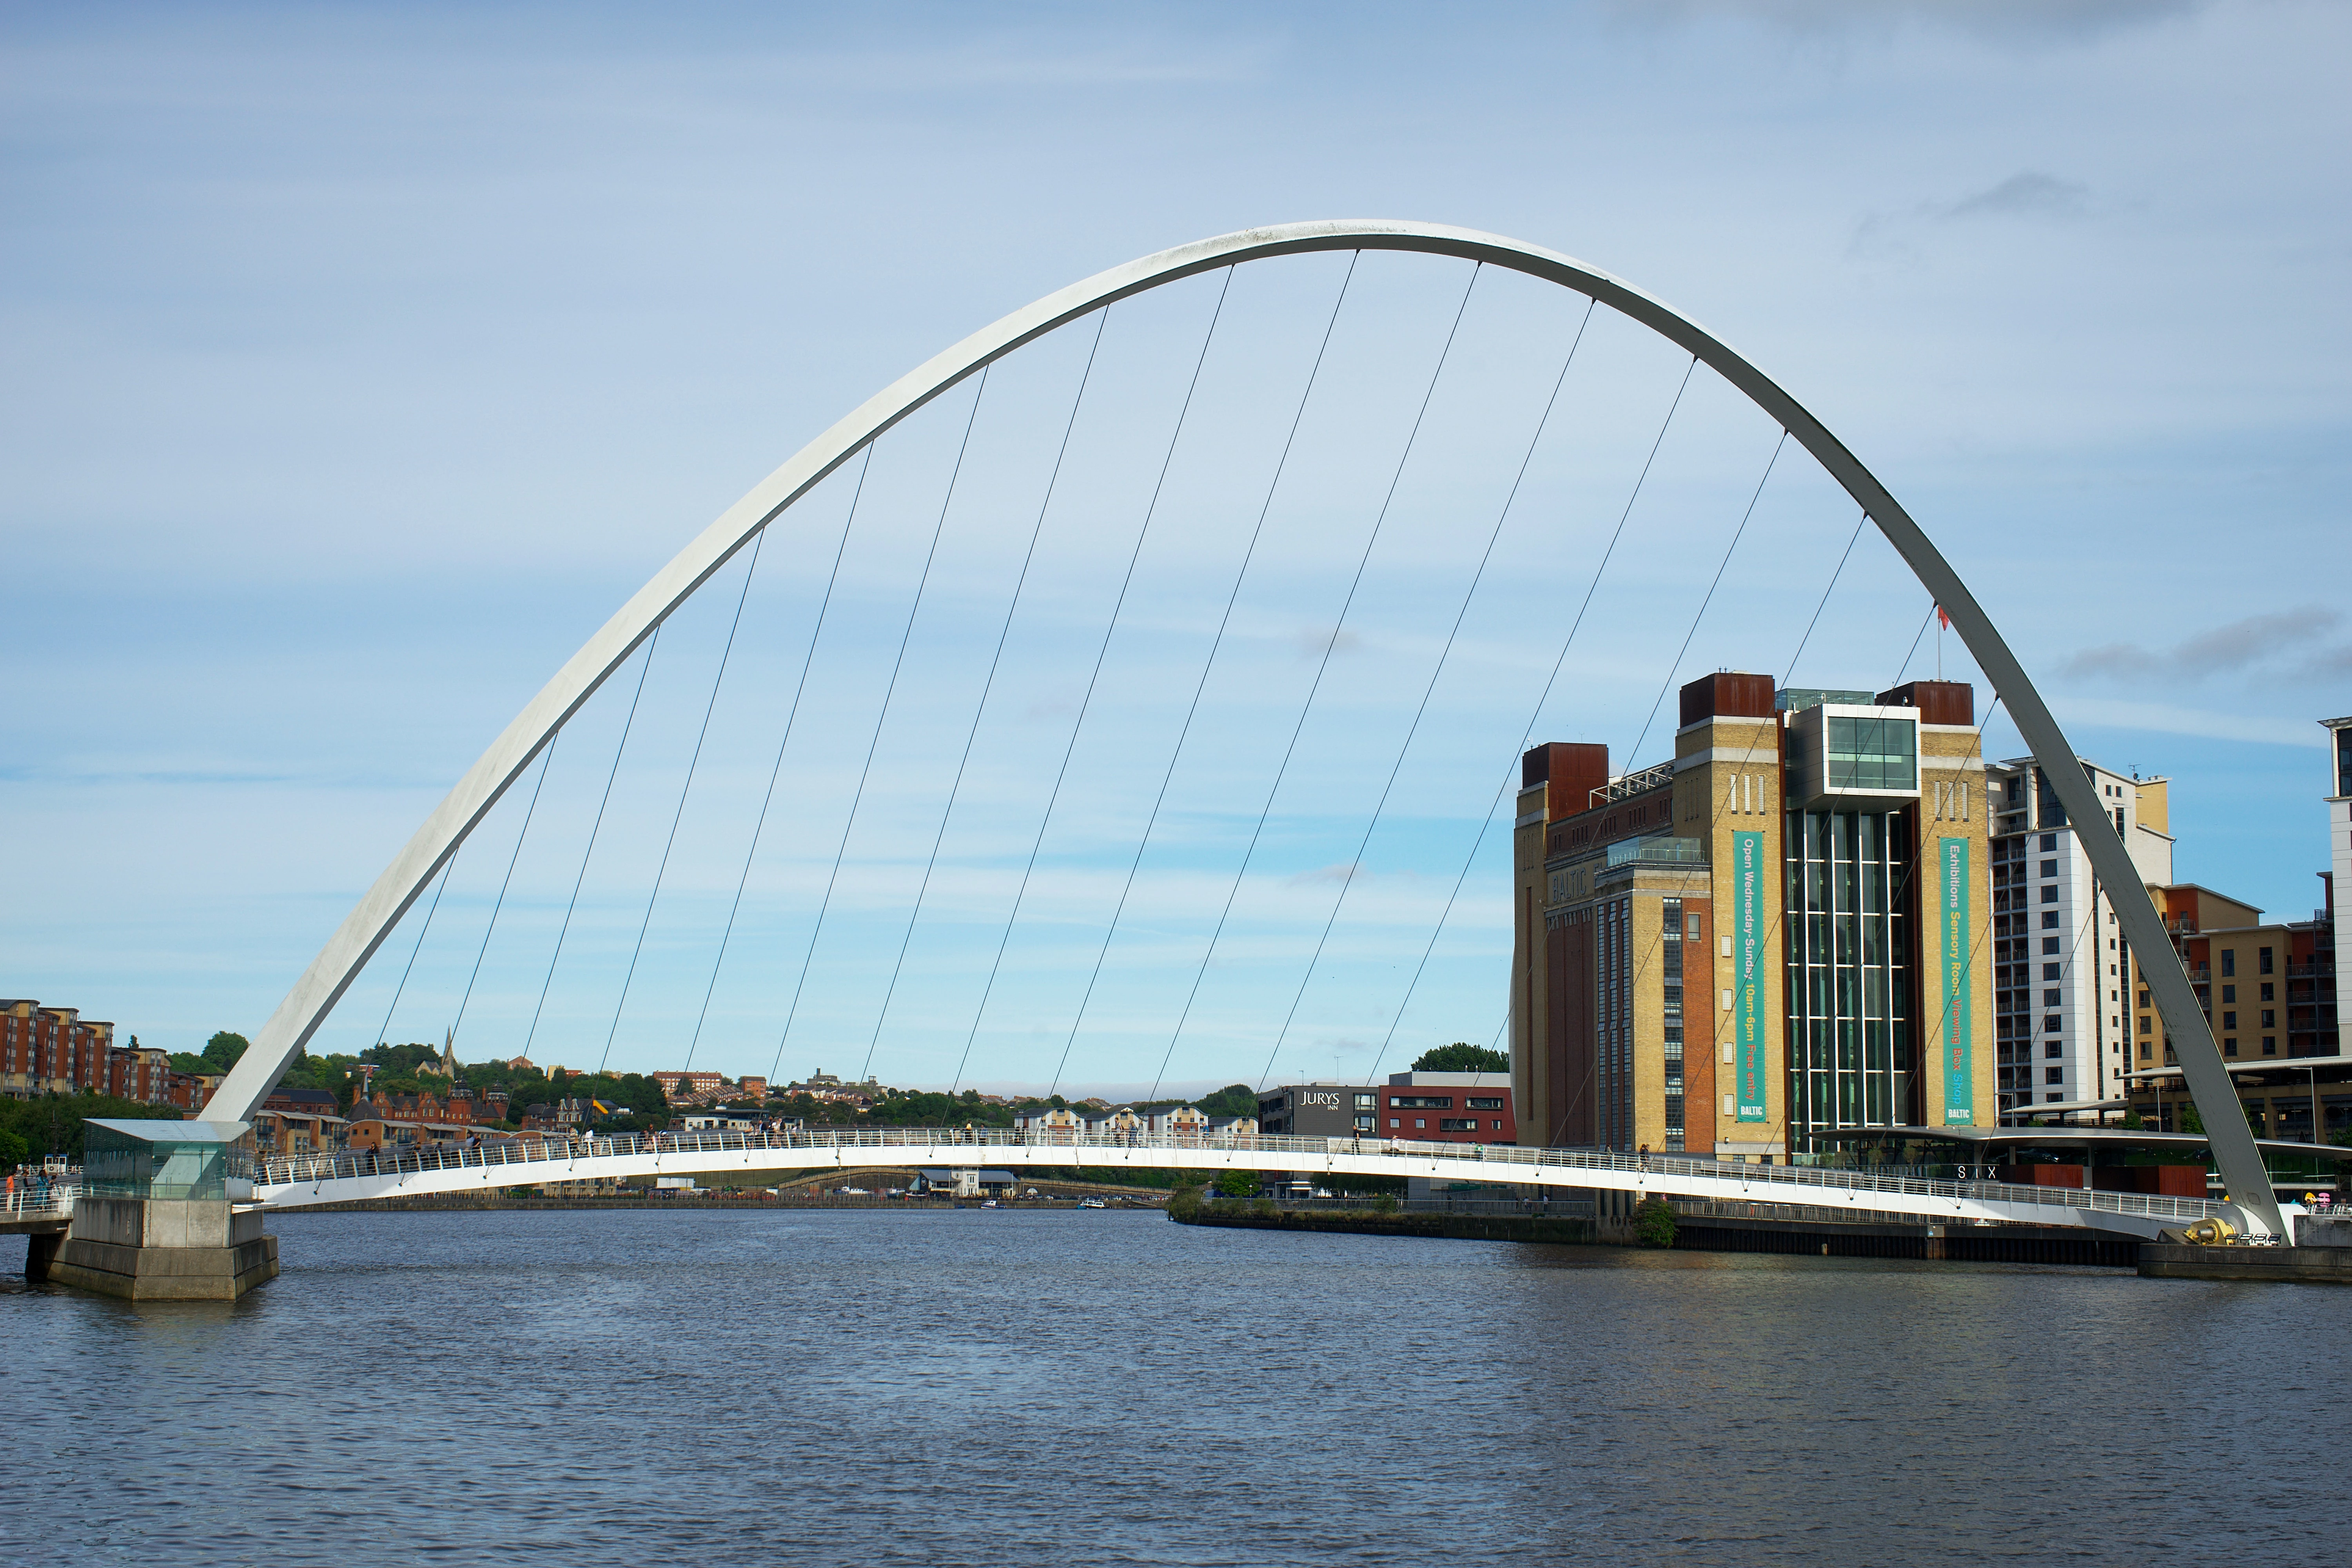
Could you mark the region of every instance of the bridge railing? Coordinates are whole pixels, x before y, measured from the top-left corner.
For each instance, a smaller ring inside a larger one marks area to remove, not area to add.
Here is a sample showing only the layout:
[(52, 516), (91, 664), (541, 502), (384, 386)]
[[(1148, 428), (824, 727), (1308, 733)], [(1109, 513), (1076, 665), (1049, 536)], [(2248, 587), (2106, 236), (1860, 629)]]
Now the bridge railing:
[(1312, 1169), (1338, 1154), (1463, 1161), (1493, 1167), (1496, 1181), (1527, 1180), (1514, 1167), (1640, 1174), (1658, 1179), (1661, 1187), (1676, 1178), (1729, 1182), (1771, 1193), (1832, 1192), (1843, 1194), (1897, 1194), (1954, 1201), (2084, 1209), (2185, 1222), (2221, 1213), (2226, 1205), (2210, 1200), (1990, 1182), (1945, 1181), (1831, 1168), (1734, 1163), (1688, 1156), (1624, 1154), (1611, 1151), (1261, 1134), (1160, 1134), (916, 1127), (820, 1131), (669, 1132), (604, 1137), (541, 1133), (474, 1145), (275, 1157), (262, 1163), (256, 1184), (265, 1189), (351, 1179), (458, 1170), (513, 1170), (516, 1185), (564, 1180), (554, 1169), (587, 1159), (646, 1155), (695, 1171), (695, 1158), (753, 1152), (805, 1152), (815, 1167), (841, 1151), (905, 1148), (948, 1159), (955, 1149), (969, 1149), (972, 1163), (983, 1163), (990, 1153), (1069, 1152), (1071, 1165), (1088, 1163), (1082, 1154), (1119, 1154), (1125, 1163), (1151, 1152), (1212, 1151), (1245, 1158), (1266, 1169)]
[(70, 1218), (80, 1189), (78, 1181), (32, 1183), (20, 1178), (12, 1190), (0, 1196), (0, 1212), (8, 1221), (32, 1221)]

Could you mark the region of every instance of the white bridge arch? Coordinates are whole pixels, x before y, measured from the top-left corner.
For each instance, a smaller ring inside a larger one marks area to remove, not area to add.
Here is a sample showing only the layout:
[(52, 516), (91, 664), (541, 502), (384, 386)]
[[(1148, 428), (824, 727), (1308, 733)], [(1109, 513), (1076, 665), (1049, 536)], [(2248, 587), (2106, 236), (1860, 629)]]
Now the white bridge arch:
[[(1479, 231), (1410, 222), (1328, 220), (1248, 229), (1175, 247), (1103, 271), (1009, 314), (908, 373), (803, 448), (704, 530), (615, 613), (530, 701), (429, 816), (304, 971), (207, 1107), (218, 1120), (248, 1119), (407, 910), (523, 770), (598, 688), (674, 610), (777, 516), (877, 437), (996, 359), (1097, 309), (1173, 281), (1240, 262), (1318, 251), (1386, 250), (1445, 256), (1491, 265), (1564, 286), (1626, 316), (1694, 354), (1787, 430), (1857, 502), (1944, 609), (2037, 757), (2071, 758), (2075, 752), (1991, 621), (1919, 526), (1870, 471), (1797, 400), (1720, 338), (1633, 285), (1560, 253)], [(2059, 765), (2046, 771), (2142, 965), (2231, 1194), (2257, 1229), (2279, 1234), (2283, 1226), (2263, 1163), (2205, 1016), (2125, 847), (2082, 771)]]

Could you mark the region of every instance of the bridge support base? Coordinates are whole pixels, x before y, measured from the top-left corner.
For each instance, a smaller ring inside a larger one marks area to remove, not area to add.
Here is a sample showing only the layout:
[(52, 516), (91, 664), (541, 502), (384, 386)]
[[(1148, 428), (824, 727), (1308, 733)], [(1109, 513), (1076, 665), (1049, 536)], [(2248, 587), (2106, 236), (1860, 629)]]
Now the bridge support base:
[(225, 1202), (84, 1197), (77, 1204), (72, 1228), (46, 1270), (49, 1282), (127, 1299), (165, 1300), (233, 1300), (278, 1274), (277, 1240), (263, 1234), (261, 1210)]
[(45, 1232), (37, 1231), (26, 1233), (27, 1249), (24, 1274), (28, 1282), (42, 1282), (47, 1279), (50, 1268), (65, 1238), (65, 1233), (62, 1229)]

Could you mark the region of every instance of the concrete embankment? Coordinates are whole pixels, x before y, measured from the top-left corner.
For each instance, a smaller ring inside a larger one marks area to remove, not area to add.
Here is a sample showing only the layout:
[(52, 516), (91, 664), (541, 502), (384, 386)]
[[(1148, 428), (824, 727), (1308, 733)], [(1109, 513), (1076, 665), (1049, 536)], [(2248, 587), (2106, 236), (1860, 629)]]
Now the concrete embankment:
[(2328, 1283), (2352, 1285), (2352, 1249), (2341, 1247), (2245, 1247), (2148, 1243), (2141, 1248), (2137, 1268), (2143, 1277), (2273, 1282)]
[(1270, 1213), (1221, 1205), (1170, 1215), (1182, 1223), (1219, 1227), (1366, 1234), (1460, 1239), (1497, 1240), (1567, 1244), (1591, 1244), (1600, 1240), (1593, 1219), (1533, 1215), (1424, 1213), (1385, 1214), (1371, 1210), (1306, 1211), (1277, 1209)]
[[(1674, 1246), (1680, 1250), (1759, 1252), (1798, 1256), (1908, 1258), (1927, 1260), (1991, 1261), (2133, 1267), (2140, 1244), (2134, 1238), (2075, 1228), (2013, 1226), (1953, 1226), (1923, 1224), (1823, 1222), (1792, 1219), (1682, 1216)], [(1221, 1205), (1171, 1215), (1185, 1223), (1225, 1227), (1603, 1246), (1638, 1246), (1632, 1226), (1622, 1220), (1503, 1215), (1274, 1210), (1270, 1213)]]

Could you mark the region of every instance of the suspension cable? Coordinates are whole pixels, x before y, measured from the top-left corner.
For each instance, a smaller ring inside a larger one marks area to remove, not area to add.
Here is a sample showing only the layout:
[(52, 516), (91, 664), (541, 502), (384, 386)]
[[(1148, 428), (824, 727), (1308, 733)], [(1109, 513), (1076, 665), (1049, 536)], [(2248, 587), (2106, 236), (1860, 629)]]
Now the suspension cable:
[(604, 1069), (633, 983), (635, 971), (666, 874), (667, 867), (698, 767), (698, 763), (744, 609), (767, 535), (763, 526), (757, 535), (718, 668), (668, 834), (618, 999), (598, 1070), (601, 1075)]
[(873, 450), (868, 443), (816, 618), (812, 631), (782, 731), (719, 947), (682, 1071), (690, 1071), (748, 881), (800, 705), (856, 518)]
[(1921, 623), (1913, 643), (1903, 662), (1892, 685), (1899, 686), (1911, 660), (1916, 655), (1927, 627), (1934, 620), (1940, 606), (1931, 602), (1930, 608)]
[(860, 805), (919, 610), (978, 413), (983, 398), (992, 363), (983, 367), (928, 550), (883, 700), (877, 714), (849, 812), (845, 823), (818, 914), (806, 948), (772, 1067), (772, 1080), (780, 1068), (782, 1055), (797, 1016), (797, 1011)]
[(1767, 465), (1686, 632), (1634, 744), (1625, 754), (1625, 766), (1632, 771), (1675, 676), (1733, 556), (1788, 438), (1788, 431), (1782, 428)]
[(1595, 595), (1682, 400), (1696, 362), (1694, 356), (1684, 375), (1605, 550), (1532, 710), (1518, 746), (1492, 799), (1406, 990), (1365, 1080), (1369, 1087), (1378, 1071), (1435, 946), (1491, 826), (1495, 814), (1519, 767), (1518, 753), (1523, 753), (1536, 729)]
[(1159, 790), (1096, 959), (1049, 1088), (1048, 1100), (1055, 1090), (1080, 1028), (1164, 801), (1226, 633), (1231, 617), (1286, 465), (1361, 253), (1353, 252), (1309, 373), (1226, 604)]
[(445, 1052), (449, 1056), (454, 1081), (454, 1047), (507, 893), (543, 787), (561, 731), (551, 738), (542, 758), (542, 764), (520, 831), (471, 973), (461, 1003), (445, 1042)]
[(446, 864), (425, 921), (420, 927), (419, 934), (386, 1014), (383, 1024), (380, 1025), (378, 1045), (386, 1044), (390, 1022), (431, 924), (433, 917), (454, 868), (457, 852), (453, 850), (450, 859)]
[(1463, 595), (1444, 646), (1404, 736), (1356, 852), (1352, 858), (1269, 1056), (1268, 1074), (1291, 1028), (1384, 809), (1483, 577), (1556, 404), (1597, 302), (1590, 300), (1524, 453), (1512, 484), (1490, 532), (1474, 574)]
[(1106, 627), (1044, 812), (968, 1034), (950, 1092), (951, 1098), (959, 1088), (1033, 874), (1097, 683), (1162, 492), (1222, 312), (1235, 268), (1228, 267), (1171, 438)]
[(1476, 264), (1453, 321), (1372, 527), (1368, 535), (1330, 637), (1325, 642), (1318, 668), (1236, 873), (1179, 1016), (1152, 1089), (1154, 1098), (1187, 1022), (1250, 864), (1326, 673), (1414, 445), (1484, 263)]
[(600, 803), (562, 923), (522, 1053), (526, 1059), (535, 1036), (568, 933), (568, 930), (601, 829), (617, 774), (659, 639), (661, 626), (657, 624), (648, 642), (644, 661)]
[(858, 1079), (863, 1081), (870, 1068), (903, 967), (969, 763), (1043, 530), (1084, 399), (1109, 313), (1108, 306), (1097, 316), (1097, 331), (1090, 348), (994, 649), (971, 720), (946, 802), (879, 1010)]

